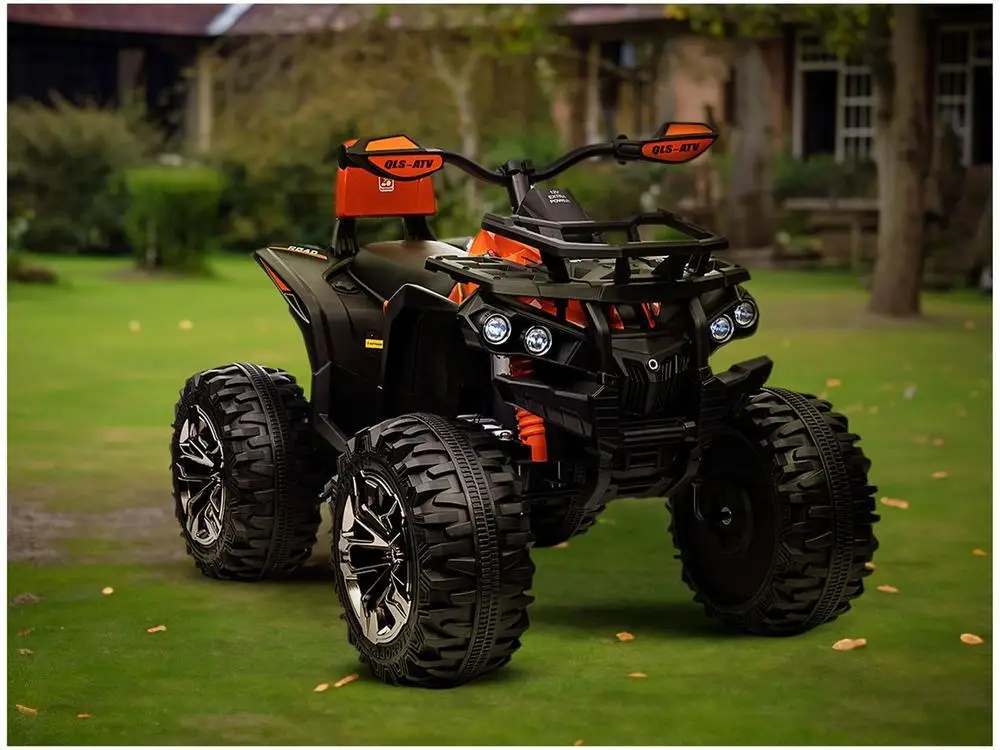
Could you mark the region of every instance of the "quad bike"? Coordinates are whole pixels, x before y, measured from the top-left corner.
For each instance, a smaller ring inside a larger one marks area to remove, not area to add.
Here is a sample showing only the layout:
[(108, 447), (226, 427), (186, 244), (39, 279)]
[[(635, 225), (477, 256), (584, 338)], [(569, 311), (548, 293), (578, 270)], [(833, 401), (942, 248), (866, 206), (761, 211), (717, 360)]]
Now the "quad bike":
[[(620, 139), (572, 151), (545, 169), (513, 160), (492, 172), (453, 152), (422, 148), (403, 135), (350, 141), (339, 149), (335, 230), (330, 248), (271, 245), (254, 256), (283, 296), (305, 339), (312, 370), (309, 400), (290, 373), (240, 362), (200, 372), (188, 381), (177, 404), (172, 447), (174, 497), (188, 552), (209, 577), (251, 580), (289, 576), (304, 564), (316, 539), (322, 501), (332, 509), (332, 570), (351, 641), (376, 675), (387, 683), (445, 687), (462, 684), (508, 663), (528, 625), (533, 548), (556, 545), (589, 529), (608, 501), (620, 497), (666, 497), (684, 579), (708, 614), (739, 630), (765, 635), (798, 634), (839, 616), (861, 592), (877, 543), (869, 464), (844, 418), (822, 399), (766, 385), (773, 363), (763, 355), (713, 373), (709, 356), (731, 340), (752, 336), (760, 322), (758, 304), (742, 285), (749, 272), (711, 255), (728, 247), (726, 240), (663, 210), (610, 221), (593, 221), (567, 190), (539, 185), (587, 158), (680, 163), (705, 153), (716, 137), (706, 125), (673, 123), (647, 141)], [(510, 216), (487, 214), (476, 237), (451, 244), (436, 241), (426, 220), (436, 211), (431, 174), (450, 164), (508, 192)], [(406, 239), (359, 246), (356, 229), (360, 219), (400, 217)]]

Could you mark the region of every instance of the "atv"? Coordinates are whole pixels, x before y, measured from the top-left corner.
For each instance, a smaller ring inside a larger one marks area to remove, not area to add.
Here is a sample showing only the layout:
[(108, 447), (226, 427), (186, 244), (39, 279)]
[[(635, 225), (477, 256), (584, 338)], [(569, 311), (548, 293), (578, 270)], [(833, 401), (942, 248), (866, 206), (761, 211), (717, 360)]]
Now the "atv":
[[(575, 164), (601, 156), (623, 162), (684, 163), (706, 152), (717, 136), (705, 125), (672, 122), (647, 141), (625, 138), (575, 149), (545, 168), (514, 160), (492, 171), (452, 152), (421, 147), (405, 135), (353, 140), (339, 148), (333, 239), (328, 248), (277, 244), (255, 252), (255, 259), (282, 295), (304, 338), (312, 370), (309, 400), (288, 372), (245, 362), (221, 366), (195, 374), (180, 393), (171, 447), (175, 509), (189, 553), (205, 576), (249, 580), (289, 577), (310, 558), (325, 501), (332, 517), (332, 571), (351, 642), (377, 677), (388, 683), (436, 687), (461, 685), (508, 663), (527, 629), (533, 571), (531, 548), (556, 546), (589, 529), (612, 498), (665, 497), (684, 579), (709, 616), (743, 632), (774, 636), (801, 633), (843, 614), (860, 594), (876, 547), (874, 491), (867, 478), (870, 465), (844, 418), (823, 399), (767, 385), (773, 362), (763, 355), (714, 373), (709, 358), (728, 342), (753, 335), (761, 322), (758, 303), (744, 287), (749, 272), (714, 256), (728, 241), (663, 209), (614, 220), (593, 220), (566, 189), (541, 185)], [(447, 164), (506, 191), (512, 213), (483, 216), (481, 231), (468, 241), (438, 242), (427, 223), (436, 210), (432, 175)], [(401, 218), (405, 239), (359, 245), (359, 220)]]

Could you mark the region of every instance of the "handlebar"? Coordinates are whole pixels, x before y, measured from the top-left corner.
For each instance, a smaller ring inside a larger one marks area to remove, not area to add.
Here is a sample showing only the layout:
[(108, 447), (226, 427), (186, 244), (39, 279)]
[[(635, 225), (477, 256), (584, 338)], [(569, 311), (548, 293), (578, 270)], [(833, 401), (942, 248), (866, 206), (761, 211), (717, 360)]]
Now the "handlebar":
[(573, 150), (541, 169), (534, 168), (528, 161), (510, 162), (496, 170), (491, 170), (462, 155), (445, 150), (422, 148), (406, 136), (391, 136), (353, 141), (340, 147), (338, 158), (341, 167), (359, 167), (380, 176), (396, 180), (416, 180), (433, 174), (448, 164), (454, 165), (478, 180), (507, 188), (512, 195), (525, 192), (534, 184), (553, 178), (575, 164), (589, 158), (610, 156), (620, 162), (639, 161), (683, 163), (705, 153), (718, 136), (706, 125), (694, 123), (668, 123), (661, 127), (660, 134), (649, 140), (633, 140), (622, 136), (610, 142), (586, 145)]

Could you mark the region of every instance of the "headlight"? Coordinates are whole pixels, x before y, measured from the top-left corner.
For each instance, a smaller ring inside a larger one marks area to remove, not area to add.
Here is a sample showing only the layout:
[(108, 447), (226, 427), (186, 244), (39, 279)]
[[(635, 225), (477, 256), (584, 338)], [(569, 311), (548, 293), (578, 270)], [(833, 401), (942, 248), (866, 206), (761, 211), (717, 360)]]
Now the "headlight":
[(482, 336), (488, 343), (496, 346), (501, 345), (507, 341), (511, 334), (512, 328), (510, 320), (506, 316), (495, 313), (486, 317), (482, 324)]
[(758, 313), (755, 304), (749, 300), (745, 300), (737, 305), (733, 312), (733, 316), (737, 325), (744, 328), (750, 327), (756, 321)]
[(523, 341), (525, 349), (531, 354), (537, 356), (541, 356), (548, 352), (552, 346), (553, 340), (551, 332), (546, 328), (542, 326), (532, 326), (523, 333)]
[(724, 343), (732, 337), (734, 330), (733, 322), (727, 315), (723, 315), (712, 321), (710, 325), (710, 332), (713, 339), (719, 343)]

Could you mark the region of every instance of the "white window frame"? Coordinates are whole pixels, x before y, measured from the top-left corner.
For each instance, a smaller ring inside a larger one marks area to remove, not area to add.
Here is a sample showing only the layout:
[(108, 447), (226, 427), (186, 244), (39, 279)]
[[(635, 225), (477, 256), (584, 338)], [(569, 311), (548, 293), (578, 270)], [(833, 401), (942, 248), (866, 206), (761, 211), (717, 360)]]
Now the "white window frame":
[[(844, 161), (846, 156), (845, 144), (848, 138), (868, 138), (873, 147), (869, 149), (869, 158), (874, 159), (874, 125), (875, 113), (874, 88), (865, 96), (846, 96), (846, 76), (852, 74), (871, 74), (868, 67), (848, 63), (829, 54), (823, 56), (827, 59), (815, 60), (803, 60), (805, 49), (803, 39), (817, 36), (805, 30), (798, 30), (795, 39), (792, 126), (793, 130), (792, 149), (794, 158), (802, 158), (804, 145), (804, 118), (803, 84), (804, 74), (813, 71), (834, 71), (838, 72), (834, 159), (839, 163)], [(848, 106), (867, 106), (871, 108), (867, 127), (846, 128), (845, 115)]]
[[(963, 125), (957, 132), (962, 144), (962, 162), (967, 166), (972, 163), (973, 80), (975, 67), (992, 66), (992, 48), (989, 57), (977, 56), (975, 45), (976, 31), (986, 31), (993, 37), (990, 23), (943, 24), (936, 29), (933, 42), (935, 49), (933, 75), (933, 115), (936, 119), (941, 105), (961, 104), (965, 113)], [(792, 150), (795, 158), (802, 158), (804, 145), (803, 74), (812, 71), (825, 70), (838, 72), (836, 139), (834, 157), (837, 162), (845, 161), (845, 140), (850, 137), (868, 137), (874, 145), (875, 116), (874, 83), (870, 96), (847, 98), (846, 93), (846, 74), (871, 73), (867, 66), (850, 65), (840, 59), (803, 60), (803, 38), (816, 35), (800, 29), (795, 37), (792, 126)], [(942, 34), (965, 31), (968, 36), (968, 57), (964, 63), (941, 63), (940, 58)], [(846, 106), (872, 106), (868, 128), (846, 128), (845, 111)], [(939, 73), (962, 73), (966, 77), (964, 95), (941, 94)], [(869, 156), (874, 160), (874, 148)]]
[[(990, 57), (978, 57), (975, 48), (975, 35), (977, 31), (988, 31), (992, 39), (991, 25), (987, 23), (977, 24), (943, 24), (937, 29), (934, 41), (935, 49), (933, 92), (934, 99), (932, 109), (936, 124), (941, 105), (962, 105), (965, 113), (963, 125), (955, 129), (962, 145), (962, 164), (968, 167), (972, 161), (972, 129), (974, 68), (982, 66), (992, 67), (992, 48)], [(965, 63), (941, 63), (941, 48), (943, 34), (965, 32), (967, 36), (968, 53)], [(940, 90), (940, 73), (962, 73), (965, 77), (965, 88), (963, 95), (942, 94)]]

